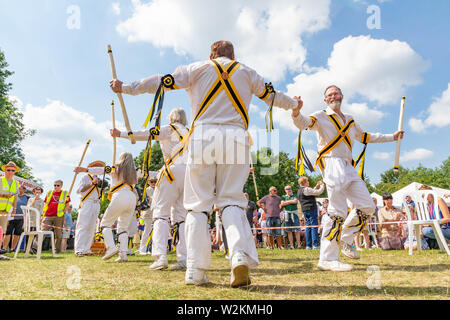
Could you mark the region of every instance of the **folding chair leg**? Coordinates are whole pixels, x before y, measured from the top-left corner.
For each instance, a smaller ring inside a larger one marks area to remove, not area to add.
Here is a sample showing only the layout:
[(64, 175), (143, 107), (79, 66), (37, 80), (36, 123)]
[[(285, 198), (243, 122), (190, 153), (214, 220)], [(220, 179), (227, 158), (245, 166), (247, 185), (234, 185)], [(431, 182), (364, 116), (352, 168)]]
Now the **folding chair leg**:
[(17, 257), (18, 253), (20, 250), (21, 243), (23, 240), (25, 234), (23, 233), (21, 233), (18, 244), (17, 243), (17, 247), (15, 251), (14, 258), (15, 260)]
[(421, 240), (422, 242), (420, 235), (421, 226), (419, 225), (415, 225), (415, 234), (417, 242), (417, 245), (418, 251), (422, 251), (422, 245)]
[(51, 242), (52, 252), (52, 256), (55, 257), (55, 243), (54, 238), (54, 234), (52, 231), (51, 236)]
[(33, 234), (29, 234), (28, 236), (28, 240), (26, 248), (24, 258), (28, 257), (31, 249), (32, 243), (34, 239), (34, 235)]
[(43, 240), (43, 234), (39, 233), (38, 236), (38, 242), (37, 255), (37, 259), (40, 259), (41, 255)]

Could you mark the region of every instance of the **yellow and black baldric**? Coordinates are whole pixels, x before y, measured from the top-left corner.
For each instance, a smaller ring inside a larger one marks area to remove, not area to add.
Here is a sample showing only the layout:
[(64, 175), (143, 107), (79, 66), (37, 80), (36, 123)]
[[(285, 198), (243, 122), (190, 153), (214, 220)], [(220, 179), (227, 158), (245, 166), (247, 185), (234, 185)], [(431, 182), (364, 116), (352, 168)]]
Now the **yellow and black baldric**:
[[(266, 131), (268, 132), (273, 130), (273, 118), (272, 113), (276, 92), (273, 87), (272, 83), (265, 83), (265, 88), (262, 94), (257, 97), (261, 99), (262, 100), (266, 100), (272, 92), (273, 94), (271, 102), (271, 103), (265, 115)], [(269, 118), (269, 122), (268, 124), (268, 120)]]
[(218, 79), (223, 88), (234, 106), (236, 110), (241, 116), (244, 121), (246, 129), (248, 129), (249, 119), (246, 107), (237, 90), (231, 80), (231, 73), (239, 67), (240, 63), (236, 61), (232, 61), (227, 69), (224, 68), (221, 63), (217, 60), (213, 59), (211, 62), (215, 69), (218, 75)]
[[(351, 141), (348, 137), (348, 133), (351, 128), (355, 123), (353, 119), (350, 119), (345, 125), (341, 127), (338, 121), (339, 130), (337, 126), (337, 135), (324, 147), (319, 151), (317, 158), (315, 162), (314, 167), (318, 164), (321, 170), (323, 171), (324, 167), (322, 159), (324, 155), (330, 152), (340, 144), (340, 142), (345, 141), (345, 142), (351, 150)], [(350, 143), (347, 143), (347, 142), (347, 138), (348, 139)]]
[(111, 188), (108, 194), (108, 199), (111, 200), (113, 193), (117, 191), (126, 186), (129, 187), (130, 190), (133, 191), (133, 187), (131, 185), (122, 182)]
[[(90, 188), (82, 198), (81, 197), (79, 208), (81, 208), (84, 201), (92, 194), (95, 189), (100, 196), (100, 192), (97, 185), (92, 185)], [(92, 182), (94, 179), (89, 173), (88, 175), (89, 178)]]

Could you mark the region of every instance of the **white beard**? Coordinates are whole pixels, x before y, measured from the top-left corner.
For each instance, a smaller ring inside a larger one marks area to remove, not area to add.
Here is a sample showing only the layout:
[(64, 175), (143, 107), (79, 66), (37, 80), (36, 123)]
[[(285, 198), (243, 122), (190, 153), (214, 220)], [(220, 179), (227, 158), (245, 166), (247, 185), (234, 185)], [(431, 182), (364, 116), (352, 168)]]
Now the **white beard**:
[(332, 109), (332, 110), (336, 112), (340, 110), (341, 105), (341, 101), (335, 101), (327, 105)]

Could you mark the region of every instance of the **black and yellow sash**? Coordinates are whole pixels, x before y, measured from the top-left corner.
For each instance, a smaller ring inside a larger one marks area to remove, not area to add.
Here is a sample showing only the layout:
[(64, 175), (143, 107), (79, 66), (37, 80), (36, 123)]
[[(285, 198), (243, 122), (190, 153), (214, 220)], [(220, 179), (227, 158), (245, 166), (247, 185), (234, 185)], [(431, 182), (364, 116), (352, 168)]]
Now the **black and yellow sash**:
[[(297, 147), (297, 152), (295, 164), (295, 168), (297, 169), (299, 175), (304, 175), (305, 171), (304, 165), (306, 164), (307, 167), (310, 172), (316, 171), (315, 170), (309, 159), (306, 154), (304, 148), (301, 143), (301, 135), (302, 131), (300, 129), (299, 133)], [(308, 129), (310, 129), (314, 126), (317, 121), (317, 120), (314, 116), (310, 116), (312, 122)]]
[[(221, 91), (224, 88), (236, 110), (241, 116), (247, 130), (249, 121), (247, 110), (232, 81), (231, 77), (241, 64), (235, 61), (232, 61), (225, 67), (216, 60), (211, 60), (210, 62), (218, 74), (218, 77), (207, 92), (204, 97), (192, 122), (188, 132), (183, 138), (180, 146), (174, 153), (167, 162), (168, 165), (174, 162), (184, 151), (187, 147), (190, 137), (194, 129), (196, 121), (201, 117)], [(169, 173), (166, 166), (162, 169), (165, 171), (164, 175), (168, 175)], [(160, 178), (164, 174), (160, 173)]]
[[(330, 152), (335, 148), (343, 141), (347, 140), (348, 138), (348, 133), (351, 128), (354, 124), (355, 123), (353, 119), (350, 119), (346, 124), (338, 129), (337, 130), (338, 132), (336, 136), (324, 147), (319, 151), (318, 156), (315, 162), (314, 167), (315, 169), (318, 163), (320, 168), (323, 172), (324, 167), (324, 163), (325, 162), (321, 161), (324, 155)], [(350, 142), (350, 149), (351, 147), (351, 140)], [(340, 127), (339, 123), (338, 124)]]
[(337, 243), (340, 244), (340, 242), (342, 231), (342, 227), (344, 220), (342, 217), (336, 216), (334, 217), (329, 217), (333, 220), (333, 224), (329, 232), (324, 236), (327, 240), (331, 241), (334, 239), (336, 239)]
[(108, 194), (108, 200), (111, 200), (112, 197), (114, 192), (115, 192), (126, 186), (128, 186), (129, 187), (131, 191), (133, 191), (133, 187), (131, 185), (122, 182), (122, 183), (117, 184), (116, 186), (112, 187)]
[[(176, 158), (181, 155), (182, 151), (181, 152), (179, 147), (169, 158), (165, 163), (158, 177), (157, 181), (156, 186), (159, 186), (160, 182), (165, 175), (171, 184), (175, 179), (170, 169), (170, 167), (174, 162)], [(182, 142), (184, 137), (177, 127), (171, 124), (169, 126), (172, 130), (178, 137), (180, 142)]]
[[(90, 189), (87, 192), (82, 198), (80, 202), (79, 208), (81, 208), (84, 201), (91, 195), (95, 189), (100, 197), (100, 192), (97, 185), (92, 185)], [(92, 182), (94, 179), (89, 173), (88, 175), (89, 178)]]

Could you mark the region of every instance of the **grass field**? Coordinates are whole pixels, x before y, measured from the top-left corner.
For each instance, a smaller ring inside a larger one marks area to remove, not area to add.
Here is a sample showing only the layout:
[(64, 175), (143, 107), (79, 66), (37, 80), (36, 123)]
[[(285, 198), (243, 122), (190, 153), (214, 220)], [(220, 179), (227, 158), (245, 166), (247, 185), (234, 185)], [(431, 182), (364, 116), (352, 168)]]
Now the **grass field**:
[[(16, 260), (0, 261), (0, 299), (156, 299), (184, 300), (197, 299), (270, 299), (290, 299), (450, 299), (450, 257), (436, 250), (416, 252), (410, 257), (406, 251), (384, 251), (377, 249), (362, 251), (360, 260), (352, 260), (342, 257), (342, 261), (353, 264), (355, 271), (342, 273), (326, 272), (317, 269), (318, 251), (295, 250), (273, 251), (259, 249), (260, 266), (252, 271), (252, 285), (248, 288), (233, 289), (229, 287), (229, 261), (224, 258), (223, 253), (215, 251), (212, 256), (213, 269), (207, 272), (211, 283), (205, 286), (185, 286), (184, 281), (184, 271), (151, 271), (148, 266), (155, 260), (149, 256), (133, 256), (128, 263), (118, 264), (111, 261), (105, 262), (96, 256), (77, 258), (71, 252), (57, 255), (54, 259), (47, 251), (39, 261), (33, 256), (25, 259), (21, 253)], [(173, 252), (169, 254), (169, 265), (175, 263), (176, 257)], [(367, 271), (369, 266), (378, 266), (379, 273)], [(378, 282), (380, 289), (375, 289)]]

